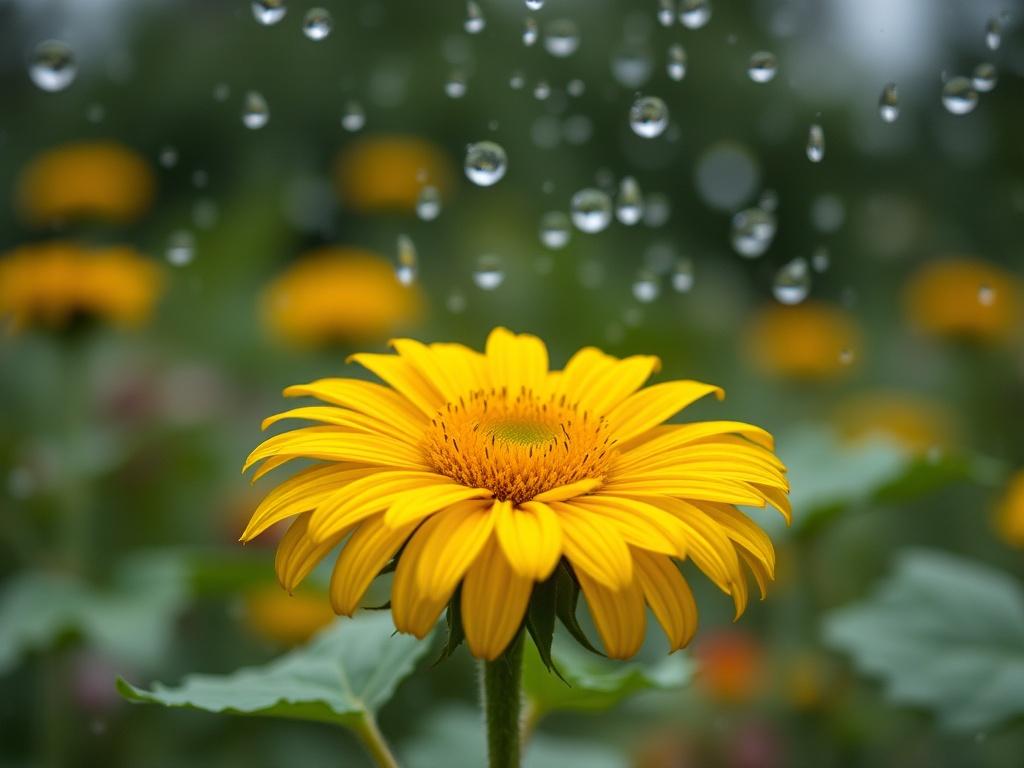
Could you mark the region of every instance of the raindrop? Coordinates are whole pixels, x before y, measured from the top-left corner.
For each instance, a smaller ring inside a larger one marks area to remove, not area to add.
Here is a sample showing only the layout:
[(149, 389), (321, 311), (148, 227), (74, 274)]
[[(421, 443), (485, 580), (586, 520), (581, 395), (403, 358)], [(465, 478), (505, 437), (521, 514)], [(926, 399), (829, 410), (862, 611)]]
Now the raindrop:
[(560, 58), (568, 57), (575, 53), (580, 44), (580, 38), (577, 26), (571, 19), (563, 18), (550, 21), (545, 28), (544, 47), (547, 52), (553, 56)]
[(671, 27), (675, 19), (675, 12), (673, 0), (658, 0), (657, 21), (664, 27)]
[(256, 21), (263, 25), (268, 26), (275, 24), (283, 19), (287, 11), (285, 0), (253, 0), (251, 7), (253, 15)]
[(758, 202), (759, 207), (768, 212), (774, 212), (778, 207), (778, 197), (777, 192), (773, 189), (765, 189), (759, 197)]
[(425, 221), (431, 221), (435, 219), (440, 215), (442, 208), (442, 203), (439, 191), (436, 186), (426, 185), (420, 191), (416, 204), (416, 212), (419, 219)]
[(194, 239), (192, 233), (186, 230), (177, 230), (170, 235), (165, 252), (165, 257), (170, 266), (181, 267), (188, 265), (193, 261), (195, 253)]
[(848, 366), (854, 362), (855, 358), (855, 354), (853, 350), (849, 348), (844, 348), (839, 352), (838, 359), (841, 365)]
[(845, 222), (846, 210), (844, 202), (836, 194), (826, 193), (817, 196), (812, 203), (810, 212), (813, 225), (819, 231), (826, 233), (833, 233), (839, 230)]
[(621, 179), (615, 210), (615, 215), (619, 222), (628, 226), (634, 225), (640, 221), (643, 215), (643, 201), (640, 186), (634, 177), (626, 176)]
[(504, 282), (505, 274), (501, 258), (493, 254), (486, 254), (478, 257), (472, 276), (473, 281), (477, 287), (489, 291), (497, 288)]
[(168, 145), (161, 148), (157, 159), (162, 168), (168, 169), (172, 168), (178, 163), (178, 152), (176, 148)]
[(551, 93), (551, 88), (549, 84), (546, 80), (541, 80), (536, 83), (533, 90), (533, 94), (536, 99), (542, 101), (547, 99)]
[(467, 303), (465, 295), (460, 290), (454, 290), (446, 297), (446, 307), (451, 314), (459, 314), (465, 311)]
[(765, 83), (769, 82), (775, 78), (778, 69), (776, 56), (772, 53), (767, 51), (760, 51), (753, 53), (749, 61), (747, 72), (750, 79), (756, 83)]
[(677, 82), (684, 79), (687, 71), (687, 55), (684, 47), (680, 44), (676, 43), (671, 45), (668, 50), (666, 69), (669, 78)]
[(342, 126), (346, 131), (353, 132), (359, 131), (365, 126), (366, 120), (366, 116), (365, 111), (360, 103), (351, 99), (346, 103), (345, 108), (340, 121)]
[(415, 282), (418, 272), (418, 259), (416, 247), (411, 238), (404, 234), (400, 234), (397, 239), (396, 277), (401, 284), (405, 286), (411, 285)]
[(995, 88), (997, 81), (997, 71), (994, 65), (988, 62), (978, 63), (973, 72), (972, 81), (975, 91), (982, 92), (990, 92)]
[(978, 288), (978, 293), (977, 295), (979, 304), (985, 307), (989, 307), (993, 305), (996, 298), (996, 294), (993, 288), (986, 284), (981, 284)]
[(806, 153), (807, 157), (811, 162), (818, 163), (824, 159), (825, 151), (825, 138), (823, 129), (820, 124), (814, 123), (809, 127), (806, 149)]
[(528, 10), (536, 11), (542, 9), (544, 5), (544, 0), (525, 0), (525, 4)]
[(537, 23), (532, 17), (526, 17), (524, 24), (524, 28), (522, 38), (524, 45), (529, 46), (533, 46), (536, 42), (539, 35)]
[(733, 249), (740, 255), (749, 258), (756, 258), (764, 254), (771, 244), (776, 232), (777, 223), (773, 214), (759, 207), (753, 207), (741, 211), (734, 215), (731, 224), (731, 241)]
[(466, 94), (467, 88), (467, 82), (464, 73), (458, 70), (454, 70), (450, 73), (445, 85), (445, 92), (447, 96), (454, 99), (461, 98)]
[(464, 170), (467, 177), (471, 181), (479, 186), (491, 186), (502, 179), (507, 169), (507, 156), (505, 150), (495, 142), (487, 141), (482, 141), (468, 145), (464, 163)]
[(34, 84), (44, 91), (53, 92), (61, 91), (71, 85), (77, 74), (77, 67), (72, 49), (64, 42), (53, 40), (47, 40), (38, 44), (32, 54), (29, 66), (29, 75)]
[(1002, 39), (1002, 25), (998, 18), (993, 17), (987, 22), (985, 32), (985, 41), (986, 45), (990, 50), (995, 51), (1000, 47)]
[(193, 171), (191, 178), (192, 183), (197, 189), (205, 188), (209, 182), (209, 175), (204, 169), (197, 169)]
[(830, 254), (828, 249), (823, 246), (819, 246), (812, 255), (811, 264), (814, 270), (819, 273), (823, 273), (827, 271), (830, 265)]
[(558, 250), (564, 248), (569, 242), (571, 238), (571, 226), (569, 218), (563, 211), (551, 211), (546, 213), (541, 217), (539, 229), (540, 240), (547, 248)]
[(671, 283), (674, 290), (679, 293), (687, 293), (692, 289), (694, 281), (694, 265), (692, 260), (688, 257), (682, 257), (676, 261), (673, 268), (671, 278)]
[(657, 97), (651, 96), (645, 96), (637, 99), (630, 108), (629, 117), (630, 125), (634, 133), (645, 138), (653, 138), (662, 134), (668, 125), (669, 119), (668, 108), (664, 101)]
[(242, 122), (247, 128), (254, 129), (259, 129), (265, 126), (268, 122), (270, 117), (270, 113), (268, 105), (264, 97), (258, 91), (248, 91), (245, 97), (242, 114)]
[(511, 74), (509, 81), (510, 87), (514, 90), (521, 90), (525, 85), (525, 75), (520, 71), (516, 71)]
[(782, 266), (775, 275), (772, 289), (774, 297), (782, 304), (791, 305), (798, 304), (807, 298), (811, 285), (811, 277), (806, 260), (802, 258), (796, 258)]
[(711, 5), (709, 0), (682, 0), (680, 7), (680, 12), (679, 17), (682, 24), (689, 29), (697, 29), (706, 25), (710, 20), (712, 13)]
[(634, 89), (643, 85), (651, 76), (654, 64), (650, 54), (645, 48), (636, 46), (627, 46), (616, 53), (612, 59), (611, 64), (613, 76), (618, 83), (624, 87)]
[(947, 111), (955, 115), (964, 115), (973, 111), (978, 104), (978, 95), (971, 80), (962, 76), (955, 76), (946, 81), (942, 91), (942, 102)]
[(213, 97), (215, 101), (224, 102), (230, 97), (230, 86), (227, 84), (222, 82), (217, 84), (216, 84), (213, 90)]
[(306, 14), (303, 21), (303, 32), (308, 39), (315, 41), (320, 41), (326, 38), (331, 32), (333, 25), (333, 20), (331, 15), (326, 9), (319, 7), (313, 7)]
[(898, 119), (900, 110), (898, 88), (894, 82), (890, 82), (885, 85), (879, 99), (879, 113), (882, 120), (886, 123), (893, 123)]
[(632, 293), (635, 299), (642, 303), (651, 303), (657, 298), (660, 292), (660, 284), (657, 275), (649, 270), (641, 270), (637, 274), (632, 284)]
[(610, 224), (612, 217), (612, 203), (608, 194), (598, 188), (584, 188), (576, 193), (571, 199), (571, 216), (573, 224), (581, 231), (589, 233), (597, 233), (602, 231)]
[(581, 97), (586, 92), (586, 86), (583, 80), (577, 79), (572, 79), (567, 85), (567, 93), (571, 96), (575, 98)]
[(654, 228), (662, 226), (668, 221), (671, 213), (671, 205), (668, 198), (662, 194), (656, 193), (647, 196), (644, 207), (644, 224), (649, 227)]
[(464, 24), (464, 28), (467, 33), (476, 34), (482, 31), (486, 25), (486, 21), (478, 4), (472, 0), (468, 1), (466, 7), (466, 18)]

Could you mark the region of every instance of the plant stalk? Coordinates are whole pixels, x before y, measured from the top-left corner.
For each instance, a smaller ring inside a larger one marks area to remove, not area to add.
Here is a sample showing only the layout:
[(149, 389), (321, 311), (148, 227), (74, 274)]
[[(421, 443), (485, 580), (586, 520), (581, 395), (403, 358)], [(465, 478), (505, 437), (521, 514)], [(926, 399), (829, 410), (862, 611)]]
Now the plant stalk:
[(376, 720), (372, 712), (367, 712), (361, 719), (355, 731), (360, 740), (373, 759), (375, 764), (381, 768), (398, 768), (398, 764), (377, 724)]
[(484, 663), (483, 694), (487, 733), (488, 761), (489, 768), (519, 768), (521, 746), (520, 727), (521, 705), (521, 673), (523, 654), (523, 636), (521, 632), (500, 657)]

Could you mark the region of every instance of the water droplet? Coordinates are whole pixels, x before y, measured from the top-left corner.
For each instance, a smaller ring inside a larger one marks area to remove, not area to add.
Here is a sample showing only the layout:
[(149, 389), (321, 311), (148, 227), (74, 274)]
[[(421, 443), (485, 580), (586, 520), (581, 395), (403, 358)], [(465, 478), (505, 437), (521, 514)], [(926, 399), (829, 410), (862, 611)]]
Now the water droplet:
[(676, 262), (673, 268), (671, 278), (671, 283), (674, 290), (679, 293), (687, 293), (692, 289), (694, 282), (694, 265), (692, 259), (685, 257), (681, 257)]
[(690, 29), (698, 29), (706, 25), (710, 20), (712, 13), (712, 9), (709, 0), (682, 0), (680, 7), (680, 12), (679, 16), (681, 24)]
[(28, 69), (30, 78), (36, 86), (45, 91), (52, 92), (60, 91), (71, 85), (77, 74), (77, 67), (73, 51), (66, 43), (55, 40), (47, 40), (38, 44), (32, 54)]
[(747, 73), (750, 79), (756, 83), (767, 83), (774, 79), (777, 73), (777, 60), (775, 55), (768, 51), (759, 51), (752, 54), (749, 61)]
[(313, 7), (306, 14), (303, 21), (303, 32), (308, 39), (315, 41), (320, 41), (326, 38), (332, 30), (333, 26), (333, 19), (330, 13), (326, 9), (319, 7)]
[(416, 212), (419, 219), (425, 221), (431, 221), (435, 219), (440, 215), (442, 208), (442, 203), (440, 193), (436, 186), (428, 185), (422, 188), (419, 194), (416, 205)]
[(192, 216), (192, 220), (196, 227), (206, 230), (212, 229), (216, 224), (219, 217), (219, 208), (214, 200), (207, 198), (203, 198), (196, 201), (193, 207)]
[(825, 151), (825, 138), (823, 129), (820, 124), (814, 123), (809, 127), (806, 149), (806, 153), (807, 157), (811, 162), (818, 163), (824, 159)]
[(823, 273), (827, 271), (830, 265), (830, 254), (828, 249), (824, 246), (819, 246), (812, 255), (811, 264), (814, 270), (819, 273)]
[(669, 78), (677, 82), (684, 79), (687, 71), (687, 55), (684, 47), (680, 44), (676, 43), (669, 46), (668, 51), (666, 69)]
[(213, 90), (213, 96), (214, 100), (223, 103), (229, 98), (231, 93), (230, 86), (226, 83), (221, 82), (221, 83), (216, 84)]
[(635, 299), (642, 303), (650, 303), (654, 301), (660, 293), (660, 283), (657, 275), (648, 270), (641, 270), (637, 274), (632, 284), (632, 293)]
[(471, 181), (479, 186), (490, 186), (501, 180), (507, 171), (507, 156), (505, 150), (495, 142), (487, 141), (482, 141), (468, 145), (464, 163), (464, 170), (467, 177)]
[(664, 27), (670, 27), (674, 23), (675, 17), (675, 12), (673, 0), (658, 0), (657, 21)]
[(472, 276), (474, 284), (481, 289), (490, 291), (499, 287), (505, 279), (505, 274), (501, 258), (493, 254), (486, 254), (478, 257)]
[(849, 348), (844, 348), (839, 352), (838, 359), (841, 365), (848, 366), (852, 364), (855, 360), (855, 352)]
[(577, 26), (573, 20), (565, 18), (551, 20), (545, 27), (544, 48), (551, 55), (560, 58), (570, 57), (579, 48), (580, 38)]
[(988, 20), (985, 30), (985, 41), (986, 45), (990, 50), (995, 51), (1000, 47), (1002, 39), (1002, 24), (998, 18), (993, 17)]
[(611, 63), (613, 77), (618, 83), (626, 88), (635, 89), (646, 83), (651, 76), (654, 65), (650, 52), (644, 47), (634, 44), (630, 44), (619, 50), (613, 57)]
[(995, 303), (996, 293), (992, 287), (986, 284), (981, 284), (978, 288), (978, 301), (982, 306), (989, 307)]
[(195, 169), (192, 174), (191, 179), (193, 186), (200, 189), (206, 187), (209, 181), (209, 175), (204, 169)]
[(964, 115), (973, 111), (978, 104), (978, 95), (970, 79), (962, 76), (955, 76), (946, 81), (942, 91), (942, 102), (947, 111), (955, 115)]
[(524, 28), (522, 38), (524, 45), (528, 46), (533, 46), (536, 42), (539, 36), (538, 26), (535, 20), (531, 17), (527, 17), (524, 22)]
[(400, 234), (397, 239), (396, 277), (401, 285), (408, 286), (415, 282), (418, 272), (418, 259), (416, 247), (411, 238), (404, 234)]
[(982, 62), (977, 65), (973, 71), (972, 82), (976, 91), (981, 92), (989, 92), (993, 90), (997, 83), (997, 71), (994, 65), (988, 62)]
[(777, 192), (773, 189), (764, 189), (758, 199), (758, 206), (764, 210), (771, 213), (777, 210), (779, 202)]
[(242, 114), (242, 122), (247, 128), (254, 129), (259, 129), (263, 127), (268, 123), (270, 116), (270, 112), (269, 107), (264, 97), (258, 91), (248, 91), (245, 96)]
[(464, 24), (464, 28), (467, 33), (476, 34), (482, 31), (486, 25), (486, 20), (478, 4), (472, 0), (468, 1), (466, 7), (466, 18)]
[(612, 218), (612, 203), (608, 194), (598, 188), (584, 188), (576, 193), (571, 199), (571, 216), (573, 224), (580, 230), (587, 233), (598, 233), (608, 227)]
[(466, 297), (461, 291), (456, 289), (450, 292), (446, 299), (445, 305), (449, 312), (453, 314), (460, 314), (465, 311), (467, 304)]
[(459, 70), (454, 70), (450, 73), (445, 85), (445, 92), (448, 97), (453, 98), (461, 98), (466, 94), (467, 88), (467, 83), (465, 74)]
[(176, 148), (168, 145), (161, 148), (157, 159), (162, 168), (168, 169), (172, 168), (178, 163), (178, 152)]
[(622, 178), (616, 203), (615, 212), (616, 218), (625, 225), (634, 225), (641, 220), (643, 213), (643, 202), (641, 189), (635, 178), (630, 175)]
[(544, 0), (525, 0), (525, 4), (527, 8), (532, 11), (536, 11), (542, 9), (544, 5)]
[(571, 96), (575, 98), (581, 97), (586, 92), (586, 86), (583, 80), (579, 79), (572, 79), (567, 85), (567, 93)]
[(806, 260), (802, 258), (796, 258), (782, 266), (776, 274), (772, 288), (774, 297), (782, 304), (795, 305), (807, 298), (811, 285), (811, 277)]
[(810, 213), (811, 221), (817, 230), (826, 233), (833, 233), (839, 230), (845, 222), (846, 212), (845, 204), (841, 198), (831, 193), (825, 193), (818, 196), (813, 200)]
[(671, 211), (671, 205), (668, 198), (665, 195), (658, 193), (648, 195), (645, 201), (644, 212), (644, 224), (649, 227), (654, 228), (662, 226), (667, 222), (670, 217)]
[(771, 244), (775, 236), (777, 224), (773, 214), (759, 207), (753, 207), (740, 211), (734, 215), (731, 224), (731, 241), (733, 249), (740, 255), (749, 258), (757, 258), (764, 254)]
[(356, 132), (360, 130), (365, 126), (366, 120), (366, 116), (365, 111), (360, 103), (351, 99), (346, 104), (340, 120), (342, 127), (347, 131), (352, 132)]
[(540, 241), (548, 248), (555, 250), (563, 249), (569, 242), (571, 238), (571, 224), (568, 215), (560, 211), (551, 211), (544, 214), (541, 218), (539, 228)]
[(533, 94), (536, 99), (542, 101), (548, 99), (551, 93), (551, 88), (549, 84), (546, 80), (541, 80), (536, 83), (533, 90)]
[(520, 71), (515, 71), (510, 76), (509, 85), (514, 90), (521, 90), (525, 85), (525, 75)]
[(885, 84), (879, 99), (879, 113), (882, 120), (887, 123), (893, 123), (898, 119), (900, 110), (899, 105), (899, 97), (897, 85), (893, 82)]
[(667, 106), (663, 100), (654, 96), (645, 96), (637, 99), (630, 108), (629, 117), (630, 125), (634, 133), (645, 138), (653, 138), (662, 134), (668, 125), (669, 115)]
[(181, 267), (188, 265), (193, 261), (195, 253), (194, 239), (192, 233), (186, 230), (177, 230), (170, 235), (165, 252), (165, 257), (170, 266)]
[(286, 14), (287, 10), (285, 0), (253, 0), (251, 7), (253, 15), (256, 21), (263, 25), (268, 26), (275, 24), (282, 20)]

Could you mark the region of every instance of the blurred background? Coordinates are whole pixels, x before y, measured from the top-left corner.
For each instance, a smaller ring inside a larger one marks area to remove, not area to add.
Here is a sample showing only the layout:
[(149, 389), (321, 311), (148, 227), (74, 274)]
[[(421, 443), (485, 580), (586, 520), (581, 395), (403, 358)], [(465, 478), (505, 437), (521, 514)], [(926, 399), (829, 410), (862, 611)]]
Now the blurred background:
[[(283, 409), (282, 387), (324, 376), (363, 375), (343, 362), (353, 350), (381, 350), (395, 333), (480, 346), (494, 324), (544, 337), (558, 366), (580, 345), (662, 356), (664, 378), (695, 378), (723, 385), (727, 401), (696, 405), (685, 417), (745, 420), (769, 427), (791, 472), (795, 518), (790, 528), (755, 509), (776, 543), (780, 565), (768, 597), (733, 624), (730, 601), (694, 574), (702, 628), (686, 655), (688, 684), (646, 693), (602, 711), (553, 713), (536, 728), (564, 751), (551, 765), (668, 766), (1018, 766), (1024, 750), (1024, 287), (1024, 5), (1017, 0), (680, 0), (485, 0), (424, 5), (407, 1), (0, 0), (0, 766), (370, 765), (351, 735), (326, 725), (132, 706), (116, 694), (117, 675), (141, 684), (265, 663), (332, 621), (321, 573), (290, 599), (273, 582), (273, 533), (244, 549), (236, 540), (268, 481), (252, 486), (238, 473), (265, 416)], [(422, 665), (380, 712), (381, 724), (409, 765), (481, 765), (476, 753), (459, 749), (460, 733), (476, 733), (474, 664), (463, 650), (439, 666)], [(640, 664), (662, 659), (663, 639), (653, 632)]]

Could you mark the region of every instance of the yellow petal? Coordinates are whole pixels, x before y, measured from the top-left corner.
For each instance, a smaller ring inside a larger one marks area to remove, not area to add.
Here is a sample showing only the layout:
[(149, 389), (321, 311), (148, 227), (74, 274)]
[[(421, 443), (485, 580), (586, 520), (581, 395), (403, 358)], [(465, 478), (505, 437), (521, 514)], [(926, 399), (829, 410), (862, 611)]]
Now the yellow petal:
[(384, 524), (382, 515), (363, 521), (344, 547), (335, 564), (330, 583), (330, 600), (336, 613), (351, 616), (371, 583), (416, 527), (414, 523), (396, 529)]
[(555, 501), (566, 501), (587, 494), (600, 486), (602, 482), (600, 478), (587, 478), (573, 483), (553, 488), (537, 495), (533, 500), (544, 503)]
[(643, 595), (638, 580), (630, 580), (618, 590), (612, 590), (590, 576), (585, 570), (576, 569), (576, 574), (608, 656), (617, 659), (625, 659), (634, 655), (643, 643), (646, 618)]
[(391, 595), (391, 607), (393, 620), (398, 631), (412, 634), (421, 639), (434, 627), (442, 610), (452, 595), (430, 597), (423, 589), (418, 575), (419, 563), (425, 545), (437, 523), (437, 516), (426, 521), (412, 536), (400, 556), (392, 584)]
[(496, 501), (494, 508), (497, 539), (513, 569), (518, 575), (542, 582), (549, 576), (558, 563), (562, 553), (562, 531), (556, 514), (545, 504), (535, 501), (525, 503), (516, 509), (508, 502)]
[(422, 380), (431, 383), (445, 402), (455, 402), (465, 391), (465, 383), (460, 376), (458, 370), (446, 364), (451, 361), (430, 347), (413, 339), (402, 338), (390, 340), (389, 344), (407, 364), (417, 372)]
[(610, 357), (611, 363), (599, 366), (584, 381), (580, 387), (566, 393), (570, 400), (579, 402), (582, 407), (593, 413), (601, 415), (609, 413), (624, 400), (638, 390), (654, 372), (660, 368), (660, 360), (653, 356), (633, 356), (620, 360)]
[(425, 415), (431, 417), (445, 404), (445, 399), (434, 385), (423, 377), (417, 368), (398, 355), (361, 353), (350, 356), (349, 360), (362, 366), (373, 373), (402, 395)]
[(405, 434), (416, 434), (424, 428), (428, 419), (405, 398), (393, 390), (376, 383), (354, 379), (338, 378), (325, 378), (307, 384), (290, 386), (284, 390), (284, 395), (289, 397), (300, 396), (312, 396), (329, 403), (345, 407), (390, 424), (400, 425)]
[(613, 432), (621, 442), (627, 441), (652, 429), (685, 408), (696, 400), (713, 393), (721, 400), (724, 396), (722, 388), (694, 381), (684, 380), (657, 384), (639, 391), (624, 400), (609, 413), (608, 418)]
[(477, 502), (465, 502), (453, 506), (437, 514), (423, 545), (416, 577), (422, 592), (432, 599), (450, 595), (491, 536), (495, 520), (491, 512), (491, 505)]
[(598, 495), (594, 495), (573, 501), (574, 506), (601, 517), (613, 525), (628, 544), (662, 554), (685, 557), (687, 529), (675, 516), (658, 507), (639, 499)]
[(515, 571), (494, 537), (467, 572), (461, 594), (462, 624), (471, 653), (478, 658), (493, 660), (503, 652), (521, 625), (532, 590), (532, 579)]
[(775, 445), (770, 433), (757, 426), (738, 421), (704, 421), (687, 424), (672, 424), (659, 427), (622, 445), (623, 457), (626, 460), (658, 454), (663, 451), (689, 444), (707, 438), (721, 435), (736, 434), (770, 451)]
[(268, 438), (255, 449), (246, 460), (245, 469), (264, 459), (276, 456), (303, 457), (331, 461), (345, 461), (386, 466), (394, 468), (428, 469), (420, 450), (413, 445), (390, 438), (352, 433), (330, 426), (301, 428)]
[(399, 526), (422, 519), (440, 510), (458, 503), (478, 499), (488, 499), (493, 495), (490, 490), (481, 488), (471, 488), (448, 482), (444, 484), (435, 484), (405, 491), (395, 498), (385, 515), (385, 524)]
[(524, 388), (538, 393), (541, 389), (548, 371), (548, 357), (547, 350), (543, 342), (535, 336), (527, 334), (516, 335), (504, 328), (498, 327), (491, 331), (486, 342), (486, 355), (490, 371), (492, 385), (499, 389), (504, 387), (514, 395)]
[(557, 514), (562, 530), (563, 550), (576, 569), (585, 571), (592, 577), (612, 590), (623, 588), (632, 581), (632, 560), (627, 546), (621, 534), (613, 524), (567, 502), (552, 502), (551, 507)]
[(289, 592), (293, 591), (322, 559), (339, 543), (347, 531), (342, 532), (328, 540), (323, 542), (316, 542), (306, 534), (310, 515), (306, 513), (296, 518), (278, 545), (275, 558), (275, 569), (281, 586)]
[(646, 601), (665, 632), (671, 651), (684, 647), (690, 642), (697, 628), (698, 617), (696, 604), (691, 589), (677, 567), (669, 558), (640, 550), (633, 550), (636, 574)]
[(762, 493), (750, 485), (735, 481), (722, 479), (710, 479), (677, 478), (673, 479), (636, 477), (628, 475), (624, 478), (607, 480), (601, 489), (602, 493), (608, 495), (646, 498), (651, 497), (674, 496), (697, 500), (713, 501), (752, 506), (764, 506), (764, 497)]
[(408, 435), (395, 426), (354, 411), (333, 406), (309, 406), (291, 409), (266, 418), (260, 427), (265, 430), (272, 425), (286, 419), (303, 419), (343, 427), (358, 432), (374, 434), (384, 434), (399, 440), (405, 441)]

